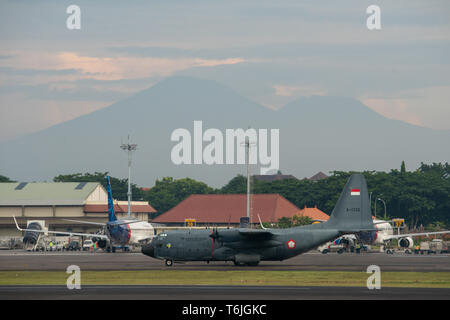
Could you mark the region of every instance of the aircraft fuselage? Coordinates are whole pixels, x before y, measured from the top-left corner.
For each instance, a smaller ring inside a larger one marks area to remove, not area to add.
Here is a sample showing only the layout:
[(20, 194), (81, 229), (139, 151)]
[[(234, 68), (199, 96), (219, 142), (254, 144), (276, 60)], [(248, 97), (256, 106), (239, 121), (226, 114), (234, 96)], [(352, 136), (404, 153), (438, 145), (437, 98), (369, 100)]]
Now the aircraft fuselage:
[(334, 239), (338, 236), (338, 230), (327, 230), (320, 228), (320, 224), (288, 229), (270, 229), (273, 235), (270, 239), (262, 239), (258, 241), (248, 239), (238, 231), (244, 229), (222, 229), (216, 237), (213, 229), (195, 230), (179, 230), (160, 234), (154, 238), (152, 242), (141, 249), (143, 253), (155, 258), (176, 261), (233, 261), (246, 264), (256, 264), (260, 261), (276, 260), (280, 261), (290, 258), (307, 251), (327, 241)]

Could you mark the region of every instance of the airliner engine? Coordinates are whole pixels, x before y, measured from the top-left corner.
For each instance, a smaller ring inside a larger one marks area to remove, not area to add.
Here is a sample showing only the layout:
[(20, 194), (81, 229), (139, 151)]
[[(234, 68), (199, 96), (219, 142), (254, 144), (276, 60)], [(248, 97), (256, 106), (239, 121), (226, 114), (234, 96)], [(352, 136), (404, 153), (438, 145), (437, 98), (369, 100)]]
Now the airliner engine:
[[(40, 237), (41, 233), (37, 232), (30, 231), (26, 231), (24, 235), (23, 242), (24, 246), (28, 251), (28, 249), (32, 249), (37, 243)], [(27, 229), (38, 230), (42, 230), (44, 229), (43, 224), (43, 222), (39, 221), (29, 221), (27, 225)]]
[(414, 246), (414, 242), (412, 238), (410, 237), (407, 237), (399, 239), (399, 246), (403, 248), (412, 248)]

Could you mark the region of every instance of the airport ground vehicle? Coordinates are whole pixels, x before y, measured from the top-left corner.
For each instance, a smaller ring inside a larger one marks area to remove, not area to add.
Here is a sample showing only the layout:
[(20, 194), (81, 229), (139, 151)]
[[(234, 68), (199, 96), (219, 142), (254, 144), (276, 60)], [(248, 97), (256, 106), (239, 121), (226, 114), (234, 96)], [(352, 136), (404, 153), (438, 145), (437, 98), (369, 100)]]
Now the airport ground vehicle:
[(93, 245), (94, 244), (92, 240), (85, 240), (83, 243), (83, 248), (82, 246), (83, 251), (89, 251)]
[(18, 237), (11, 237), (7, 236), (5, 237), (0, 237), (0, 250), (1, 250), (22, 249), (24, 245), (23, 244), (22, 238)]
[(69, 251), (80, 251), (81, 249), (81, 247), (79, 241), (78, 241), (74, 240), (76, 241), (71, 241), (68, 245), (66, 250)]
[(319, 247), (318, 246), (318, 251), (322, 253), (322, 254), (326, 254), (330, 252), (336, 252), (339, 254), (341, 254), (346, 251), (346, 250), (345, 246), (342, 243), (338, 244), (334, 244), (333, 242), (329, 242), (325, 244)]
[(57, 241), (53, 242), (52, 243), (51, 247), (49, 243), (46, 244), (46, 251), (62, 251), (64, 250), (64, 246), (63, 242), (55, 242)]
[(448, 241), (444, 241), (440, 239), (434, 239), (431, 241), (425, 241), (420, 243), (420, 248), (415, 250), (414, 253), (417, 254), (433, 254), (448, 253), (449, 251), (449, 243)]

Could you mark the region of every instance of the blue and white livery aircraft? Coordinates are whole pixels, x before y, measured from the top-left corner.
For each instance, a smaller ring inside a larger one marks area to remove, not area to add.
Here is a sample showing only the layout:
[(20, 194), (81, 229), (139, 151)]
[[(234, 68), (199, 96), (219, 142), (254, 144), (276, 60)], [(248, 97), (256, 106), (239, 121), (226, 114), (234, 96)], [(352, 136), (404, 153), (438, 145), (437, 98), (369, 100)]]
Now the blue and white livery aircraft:
[(94, 234), (59, 231), (48, 231), (33, 229), (24, 229), (20, 228), (15, 217), (13, 216), (17, 229), (21, 231), (39, 233), (50, 233), (63, 235), (89, 237), (93, 239), (102, 248), (112, 249), (114, 252), (114, 246), (141, 245), (151, 241), (155, 233), (153, 226), (149, 222), (130, 219), (122, 219), (118, 220), (115, 214), (109, 175), (107, 177), (108, 210), (108, 222), (104, 223), (91, 222), (65, 219), (62, 220), (80, 223), (100, 226), (102, 228), (100, 233)]

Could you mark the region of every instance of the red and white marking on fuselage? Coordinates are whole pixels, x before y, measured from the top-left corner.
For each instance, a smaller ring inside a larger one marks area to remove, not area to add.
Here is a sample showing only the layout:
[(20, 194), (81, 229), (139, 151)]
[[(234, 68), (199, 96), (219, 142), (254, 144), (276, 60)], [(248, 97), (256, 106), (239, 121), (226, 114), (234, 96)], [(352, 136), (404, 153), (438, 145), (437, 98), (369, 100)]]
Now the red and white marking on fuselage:
[(295, 241), (291, 239), (287, 241), (286, 244), (289, 250), (290, 249), (294, 249), (296, 246), (296, 241)]

